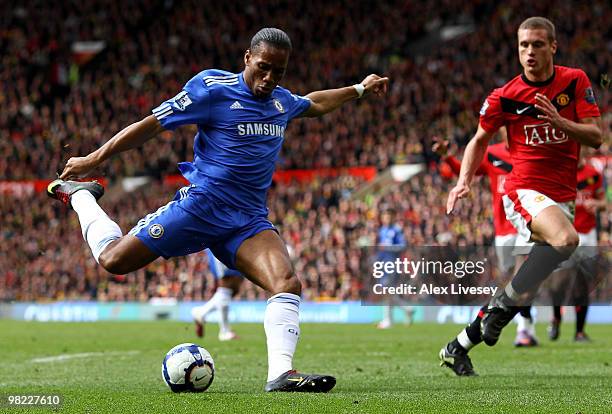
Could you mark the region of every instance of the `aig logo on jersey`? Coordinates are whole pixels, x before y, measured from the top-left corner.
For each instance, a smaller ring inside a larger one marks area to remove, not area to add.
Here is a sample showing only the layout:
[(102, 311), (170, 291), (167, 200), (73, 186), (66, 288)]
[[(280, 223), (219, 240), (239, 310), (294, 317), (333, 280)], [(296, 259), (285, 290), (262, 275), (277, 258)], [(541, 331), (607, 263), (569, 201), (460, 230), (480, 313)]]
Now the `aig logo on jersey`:
[(525, 144), (532, 146), (555, 144), (559, 144), (568, 141), (568, 137), (566, 133), (562, 131), (558, 131), (548, 123), (532, 125), (524, 125), (525, 138)]
[(164, 233), (164, 229), (162, 225), (160, 224), (154, 224), (150, 226), (148, 231), (149, 235), (153, 238), (158, 239), (162, 237)]
[(280, 113), (284, 113), (284, 108), (281, 103), (278, 99), (274, 99), (273, 102), (273, 103), (275, 107)]
[(186, 91), (182, 91), (174, 98), (175, 104), (179, 110), (183, 111), (184, 109), (192, 103)]

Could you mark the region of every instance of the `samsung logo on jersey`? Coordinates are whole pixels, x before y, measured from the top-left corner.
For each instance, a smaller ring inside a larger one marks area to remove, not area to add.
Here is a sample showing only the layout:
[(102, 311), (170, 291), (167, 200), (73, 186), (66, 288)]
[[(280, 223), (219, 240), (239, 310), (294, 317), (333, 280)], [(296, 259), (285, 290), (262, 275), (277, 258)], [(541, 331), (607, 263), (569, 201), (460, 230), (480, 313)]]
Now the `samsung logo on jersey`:
[(240, 136), (251, 135), (262, 135), (271, 136), (284, 137), (284, 133), (285, 127), (280, 125), (264, 123), (248, 123), (244, 124), (238, 124), (238, 133)]

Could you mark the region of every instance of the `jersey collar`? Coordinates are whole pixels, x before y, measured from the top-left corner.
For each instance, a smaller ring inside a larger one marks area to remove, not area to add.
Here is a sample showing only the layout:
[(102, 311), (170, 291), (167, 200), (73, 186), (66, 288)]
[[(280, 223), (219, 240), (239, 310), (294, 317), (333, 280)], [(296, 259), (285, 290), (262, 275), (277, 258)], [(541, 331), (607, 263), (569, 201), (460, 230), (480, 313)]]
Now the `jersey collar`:
[(244, 71), (241, 71), (239, 75), (239, 82), (240, 86), (244, 91), (249, 93), (249, 94), (253, 95), (252, 91), (250, 89), (246, 83), (244, 79)]
[(541, 87), (546, 86), (553, 82), (554, 78), (555, 78), (556, 70), (557, 69), (553, 68), (553, 74), (547, 79), (543, 81), (531, 81), (526, 77), (524, 73), (521, 74), (521, 77), (524, 82), (528, 85), (534, 87)]

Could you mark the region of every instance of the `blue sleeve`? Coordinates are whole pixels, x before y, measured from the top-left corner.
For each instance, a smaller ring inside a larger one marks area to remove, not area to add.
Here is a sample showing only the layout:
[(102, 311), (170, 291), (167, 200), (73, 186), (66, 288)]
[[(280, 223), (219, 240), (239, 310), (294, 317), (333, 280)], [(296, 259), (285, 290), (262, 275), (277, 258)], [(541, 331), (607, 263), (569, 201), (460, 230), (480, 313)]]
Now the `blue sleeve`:
[(288, 108), (287, 112), (289, 121), (294, 118), (299, 116), (303, 113), (308, 109), (309, 109), (311, 104), (311, 100), (302, 96), (295, 94), (289, 93), (288, 101)]
[(205, 124), (209, 121), (210, 107), (210, 93), (203, 81), (200, 73), (187, 82), (182, 91), (172, 98), (164, 102), (160, 105), (151, 111), (165, 129), (172, 130), (182, 125), (191, 124)]

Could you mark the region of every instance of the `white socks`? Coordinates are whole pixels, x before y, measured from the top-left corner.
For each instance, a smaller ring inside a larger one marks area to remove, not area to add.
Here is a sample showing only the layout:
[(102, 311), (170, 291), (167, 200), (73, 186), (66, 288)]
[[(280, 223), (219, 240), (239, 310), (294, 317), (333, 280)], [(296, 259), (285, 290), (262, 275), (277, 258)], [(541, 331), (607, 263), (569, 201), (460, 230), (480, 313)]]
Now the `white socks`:
[(457, 340), (462, 347), (467, 351), (468, 351), (475, 346), (470, 340), (466, 329), (463, 329), (457, 337)]
[(294, 294), (288, 293), (280, 293), (273, 296), (268, 300), (264, 318), (264, 327), (267, 339), (268, 357), (268, 376), (267, 381), (271, 381), (277, 378), (282, 374), (292, 369), (292, 360), (299, 337), (299, 311), (300, 297)]
[(96, 262), (99, 262), (99, 256), (110, 243), (122, 237), (122, 232), (118, 225), (110, 219), (97, 203), (95, 198), (88, 190), (79, 190), (71, 196), (71, 203), (72, 207), (77, 214), (79, 218), (83, 236), (89, 245)]
[(229, 288), (223, 287), (218, 287), (214, 295), (207, 303), (202, 306), (199, 306), (192, 309), (192, 315), (194, 319), (201, 323), (205, 322), (206, 317), (212, 310), (218, 310), (220, 314), (219, 320), (220, 328), (220, 333), (226, 333), (230, 331), (228, 317), (229, 305), (231, 301), (233, 291)]
[(229, 305), (231, 301), (233, 292), (231, 289), (223, 287), (219, 287), (216, 292), (214, 296), (217, 297), (217, 308), (219, 311), (220, 315), (219, 319), (220, 331), (221, 334), (229, 332), (229, 323), (228, 319), (229, 309)]
[(387, 304), (389, 305), (383, 307), (383, 319), (380, 323), (385, 324), (390, 327), (393, 323), (392, 318), (393, 307), (391, 304)]
[(535, 328), (534, 324), (535, 320), (533, 320), (533, 321), (528, 318), (523, 317), (523, 316), (519, 314), (516, 316), (517, 324), (517, 332), (525, 331), (529, 333), (530, 335), (535, 336)]

